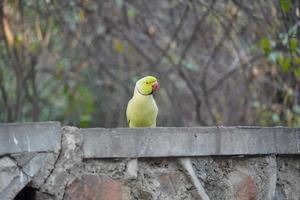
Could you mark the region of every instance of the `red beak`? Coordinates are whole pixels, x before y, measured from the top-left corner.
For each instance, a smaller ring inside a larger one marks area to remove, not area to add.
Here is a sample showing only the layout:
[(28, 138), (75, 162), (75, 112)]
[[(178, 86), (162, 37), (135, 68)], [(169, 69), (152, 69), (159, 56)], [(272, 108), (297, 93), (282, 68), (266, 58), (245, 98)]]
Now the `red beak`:
[(159, 91), (160, 86), (158, 82), (155, 82), (152, 86), (153, 92), (157, 91), (158, 89)]

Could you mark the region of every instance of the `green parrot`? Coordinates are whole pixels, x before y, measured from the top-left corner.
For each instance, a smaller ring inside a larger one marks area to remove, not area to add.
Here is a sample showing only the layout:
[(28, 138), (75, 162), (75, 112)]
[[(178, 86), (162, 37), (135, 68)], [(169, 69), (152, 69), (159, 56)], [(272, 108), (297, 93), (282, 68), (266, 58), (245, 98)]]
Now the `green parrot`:
[[(160, 88), (159, 84), (156, 78), (152, 76), (147, 76), (137, 81), (135, 87), (133, 96), (128, 103), (126, 111), (127, 118), (128, 124), (130, 128), (141, 127), (156, 127), (156, 120), (158, 112), (158, 108), (152, 94)], [(138, 159), (130, 159), (127, 164), (127, 168), (126, 170), (128, 179), (137, 179), (138, 163)]]
[(128, 103), (126, 112), (128, 124), (130, 128), (141, 127), (156, 127), (156, 120), (158, 112), (158, 108), (152, 94), (160, 88), (159, 83), (158, 83), (156, 78), (152, 76), (147, 76), (143, 78), (142, 78), (136, 82), (136, 86), (135, 87), (133, 96), (129, 102)]
[[(141, 127), (156, 127), (156, 120), (158, 112), (157, 106), (152, 94), (159, 89), (159, 84), (156, 78), (152, 76), (147, 76), (137, 81), (132, 99), (128, 103), (126, 112), (128, 124), (130, 128)], [(190, 158), (179, 158), (179, 161), (186, 170), (190, 177), (201, 199), (206, 200), (210, 199), (195, 173)], [(126, 170), (129, 178), (133, 178), (133, 179), (137, 178), (138, 163), (137, 159), (130, 159), (127, 164), (127, 168)]]

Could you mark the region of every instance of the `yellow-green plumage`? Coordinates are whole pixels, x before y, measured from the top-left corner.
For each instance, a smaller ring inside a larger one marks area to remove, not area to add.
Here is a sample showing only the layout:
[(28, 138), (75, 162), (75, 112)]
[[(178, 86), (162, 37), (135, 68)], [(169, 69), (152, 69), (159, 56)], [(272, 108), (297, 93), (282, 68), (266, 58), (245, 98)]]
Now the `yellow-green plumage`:
[(130, 128), (139, 127), (155, 127), (156, 125), (156, 120), (158, 112), (158, 109), (155, 101), (152, 95), (153, 92), (158, 89), (159, 86), (155, 77), (151, 76), (147, 76), (137, 81), (132, 99), (129, 101), (126, 112), (127, 118), (128, 123)]

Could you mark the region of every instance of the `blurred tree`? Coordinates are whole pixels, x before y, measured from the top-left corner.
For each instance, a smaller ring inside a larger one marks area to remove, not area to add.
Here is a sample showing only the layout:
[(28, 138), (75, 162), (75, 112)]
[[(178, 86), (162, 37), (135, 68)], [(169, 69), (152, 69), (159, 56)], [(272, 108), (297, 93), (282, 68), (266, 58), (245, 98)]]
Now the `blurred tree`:
[(273, 34), (262, 38), (260, 41), (260, 46), (266, 57), (267, 63), (261, 73), (264, 73), (264, 81), (270, 89), (270, 103), (267, 104), (257, 101), (255, 105), (259, 119), (259, 122), (263, 125), (284, 125), (298, 127), (300, 126), (299, 88), (300, 80), (300, 56), (299, 37), (300, 35), (299, 30), (300, 24), (299, 1), (284, 0), (280, 0), (277, 11), (279, 14), (279, 21), (278, 25), (274, 27)]
[(157, 96), (157, 102), (160, 108), (158, 126), (234, 125), (275, 125), (300, 126), (299, 86), (300, 69), (299, 46), (299, 0), (289, 0), (268, 1), (260, 0), (250, 3), (244, 0), (234, 0), (210, 1), (200, 0), (182, 1), (178, 0), (148, 1), (113, 0), (109, 1), (65, 0), (49, 0), (45, 1), (31, 0), (3, 0), (0, 4), (0, 122), (58, 120), (66, 124), (84, 127), (97, 126), (114, 127), (126, 125), (125, 110), (136, 80), (143, 75), (156, 75), (163, 86)]

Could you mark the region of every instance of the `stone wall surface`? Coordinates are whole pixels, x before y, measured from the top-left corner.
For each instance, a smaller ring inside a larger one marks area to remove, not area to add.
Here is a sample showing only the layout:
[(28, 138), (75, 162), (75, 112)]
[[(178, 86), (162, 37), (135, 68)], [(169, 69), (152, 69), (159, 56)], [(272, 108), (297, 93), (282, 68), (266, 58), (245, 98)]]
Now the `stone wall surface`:
[[(213, 128), (178, 128), (136, 129), (81, 129), (74, 127), (62, 127), (57, 123), (9, 124), (15, 130), (11, 131), (5, 124), (0, 125), (1, 144), (11, 140), (14, 147), (8, 148), (7, 153), (3, 147), (0, 153), (0, 200), (12, 200), (25, 186), (35, 189), (34, 199), (43, 200), (60, 200), (64, 199), (73, 200), (133, 200), (137, 199), (148, 200), (172, 200), (217, 199), (255, 200), (254, 199), (271, 200), (300, 199), (300, 176), (299, 133), (298, 129), (278, 128), (263, 129), (259, 128), (225, 128), (221, 129)], [(212, 155), (202, 155), (202, 149), (210, 145), (200, 140), (197, 148), (197, 140), (191, 141), (194, 136), (210, 141), (214, 146), (221, 143), (222, 147), (209, 147)], [(129, 161), (138, 156), (137, 177), (128, 176), (127, 171)], [(242, 141), (245, 146), (248, 137), (250, 146), (259, 147), (256, 151), (244, 146), (233, 147), (224, 147), (224, 145), (234, 145), (238, 141)], [(182, 142), (173, 143), (177, 140), (168, 138), (173, 131), (176, 135), (187, 134), (187, 139), (180, 135)], [(183, 164), (181, 159), (183, 155), (191, 162), (193, 173)], [(44, 137), (38, 136), (42, 141), (30, 140), (30, 144), (37, 147), (28, 148), (28, 140), (37, 134), (44, 134)], [(199, 192), (199, 186), (195, 182), (195, 177), (208, 197)], [(280, 147), (277, 145), (283, 145), (283, 140), (290, 147)], [(227, 138), (241, 137), (232, 142)], [(181, 150), (174, 150), (177, 144)], [(220, 137), (216, 134), (228, 134)], [(268, 131), (271, 138), (268, 142)], [(286, 132), (287, 137), (281, 140)], [(15, 144), (14, 137), (19, 143)], [(163, 133), (160, 139), (159, 132)], [(142, 148), (140, 154), (138, 148)], [(117, 153), (113, 154), (114, 148)], [(124, 131), (124, 136), (120, 135)], [(162, 151), (157, 151), (158, 147)], [(212, 133), (211, 137), (207, 134)]]

